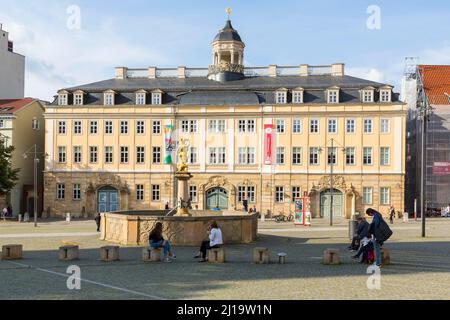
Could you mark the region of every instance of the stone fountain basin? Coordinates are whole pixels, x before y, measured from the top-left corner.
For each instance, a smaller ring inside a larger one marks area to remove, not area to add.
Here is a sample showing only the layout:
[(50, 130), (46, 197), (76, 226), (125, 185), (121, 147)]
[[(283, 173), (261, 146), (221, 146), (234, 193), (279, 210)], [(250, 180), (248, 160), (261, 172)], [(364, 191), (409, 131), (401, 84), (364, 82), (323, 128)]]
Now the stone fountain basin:
[(148, 237), (150, 232), (158, 221), (163, 224), (163, 232), (164, 238), (170, 240), (171, 244), (175, 246), (199, 246), (201, 242), (207, 239), (207, 229), (211, 221), (215, 219), (222, 231), (224, 244), (246, 244), (256, 241), (258, 225), (258, 218), (257, 214), (250, 215), (237, 212), (191, 211), (192, 217), (177, 217), (172, 214), (168, 216), (169, 211), (160, 210), (150, 211), (129, 211), (109, 213), (103, 213), (101, 221), (101, 240), (109, 241), (123, 245), (135, 245), (144, 246), (148, 245)]

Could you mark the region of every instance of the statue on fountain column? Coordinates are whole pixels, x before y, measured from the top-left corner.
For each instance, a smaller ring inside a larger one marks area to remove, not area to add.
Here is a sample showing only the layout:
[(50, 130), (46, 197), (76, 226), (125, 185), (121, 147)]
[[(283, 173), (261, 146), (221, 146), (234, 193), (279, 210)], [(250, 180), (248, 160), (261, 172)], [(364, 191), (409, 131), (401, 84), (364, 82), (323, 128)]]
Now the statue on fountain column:
[(189, 141), (183, 138), (180, 139), (180, 144), (177, 150), (178, 161), (177, 168), (177, 172), (180, 173), (188, 173), (187, 156), (189, 144)]

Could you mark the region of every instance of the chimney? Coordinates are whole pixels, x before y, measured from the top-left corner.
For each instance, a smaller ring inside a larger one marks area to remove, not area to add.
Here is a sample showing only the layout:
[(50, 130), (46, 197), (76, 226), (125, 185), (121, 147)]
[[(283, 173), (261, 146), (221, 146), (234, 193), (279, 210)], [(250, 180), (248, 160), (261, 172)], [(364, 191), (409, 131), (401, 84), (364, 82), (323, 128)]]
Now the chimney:
[(331, 72), (332, 76), (344, 76), (344, 74), (345, 64), (341, 63), (335, 63), (337, 64), (332, 64), (331, 68)]

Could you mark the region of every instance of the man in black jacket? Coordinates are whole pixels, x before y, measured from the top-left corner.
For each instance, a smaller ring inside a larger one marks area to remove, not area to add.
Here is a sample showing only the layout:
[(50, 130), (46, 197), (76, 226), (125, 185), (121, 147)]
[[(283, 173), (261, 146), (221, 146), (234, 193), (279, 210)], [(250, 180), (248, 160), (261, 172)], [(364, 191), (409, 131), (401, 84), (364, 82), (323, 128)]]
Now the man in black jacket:
[(369, 224), (364, 217), (358, 217), (357, 219), (358, 223), (357, 232), (356, 231), (356, 236), (353, 237), (351, 245), (349, 246), (349, 250), (353, 251), (358, 249), (359, 247), (360, 242), (363, 238), (368, 237), (369, 228)]

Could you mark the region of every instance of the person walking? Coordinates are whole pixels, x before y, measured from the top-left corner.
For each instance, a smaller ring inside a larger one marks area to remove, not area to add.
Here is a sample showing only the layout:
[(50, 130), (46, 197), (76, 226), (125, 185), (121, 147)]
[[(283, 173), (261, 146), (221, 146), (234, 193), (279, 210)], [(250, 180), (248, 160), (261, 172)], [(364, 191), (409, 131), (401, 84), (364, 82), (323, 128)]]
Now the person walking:
[(394, 222), (395, 216), (395, 210), (393, 206), (391, 204), (389, 211), (389, 219), (391, 224), (395, 223)]
[(382, 263), (381, 248), (384, 242), (388, 240), (392, 234), (392, 232), (389, 227), (383, 219), (382, 215), (377, 211), (371, 208), (366, 210), (366, 214), (372, 217), (372, 222), (369, 227), (369, 235), (372, 235), (372, 239), (374, 247), (375, 261), (374, 265), (381, 267)]
[(165, 262), (172, 262), (172, 259), (176, 259), (176, 257), (173, 251), (172, 250), (171, 245), (169, 241), (164, 239), (162, 234), (163, 232), (163, 224), (160, 222), (158, 222), (150, 233), (149, 238), (149, 245), (150, 249), (164, 248), (163, 249), (163, 258)]
[(2, 219), (6, 220), (5, 219), (7, 215), (7, 209), (8, 208), (4, 207), (1, 213), (1, 214)]
[(96, 215), (94, 220), (95, 220), (97, 227), (97, 232), (100, 232), (101, 220), (101, 214), (99, 211)]
[(199, 253), (194, 257), (194, 259), (203, 258), (198, 262), (205, 262), (207, 261), (206, 257), (207, 251), (211, 249), (220, 248), (221, 245), (223, 245), (222, 233), (216, 221), (212, 221), (209, 227), (207, 232), (209, 236), (209, 240), (203, 241), (201, 245)]

